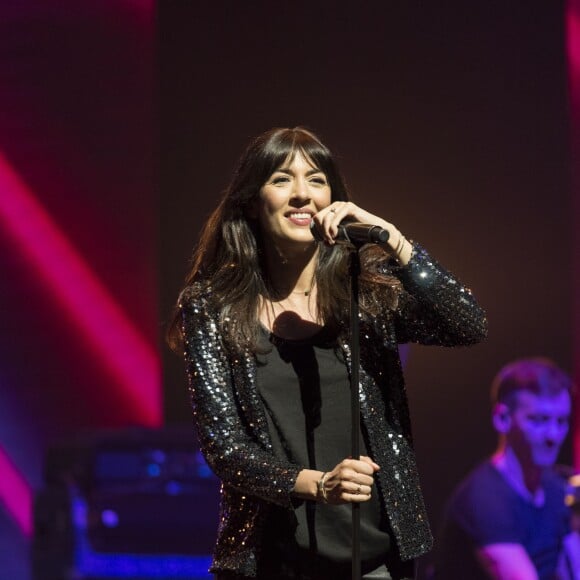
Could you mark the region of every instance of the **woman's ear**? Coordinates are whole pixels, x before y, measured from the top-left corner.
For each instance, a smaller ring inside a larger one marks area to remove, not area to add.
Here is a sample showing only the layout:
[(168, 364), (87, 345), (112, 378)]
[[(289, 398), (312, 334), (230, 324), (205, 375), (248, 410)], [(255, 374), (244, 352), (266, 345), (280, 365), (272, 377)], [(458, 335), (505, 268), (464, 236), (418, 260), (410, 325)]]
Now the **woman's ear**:
[(503, 434), (508, 433), (511, 428), (512, 419), (510, 410), (508, 406), (503, 403), (498, 403), (493, 407), (492, 418), (492, 422), (495, 429), (498, 433)]

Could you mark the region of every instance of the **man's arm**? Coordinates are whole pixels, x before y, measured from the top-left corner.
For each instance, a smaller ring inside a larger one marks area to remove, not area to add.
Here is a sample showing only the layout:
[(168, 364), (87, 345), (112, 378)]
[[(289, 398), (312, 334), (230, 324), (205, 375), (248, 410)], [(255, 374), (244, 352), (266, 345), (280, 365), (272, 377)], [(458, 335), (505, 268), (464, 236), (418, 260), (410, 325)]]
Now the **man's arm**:
[(538, 574), (526, 551), (521, 544), (511, 543), (498, 543), (484, 546), (477, 549), (476, 552), (477, 557), (483, 568), (492, 580), (538, 580)]
[(563, 541), (563, 547), (558, 567), (558, 578), (561, 580), (580, 580), (580, 535), (576, 532), (572, 532), (565, 537)]

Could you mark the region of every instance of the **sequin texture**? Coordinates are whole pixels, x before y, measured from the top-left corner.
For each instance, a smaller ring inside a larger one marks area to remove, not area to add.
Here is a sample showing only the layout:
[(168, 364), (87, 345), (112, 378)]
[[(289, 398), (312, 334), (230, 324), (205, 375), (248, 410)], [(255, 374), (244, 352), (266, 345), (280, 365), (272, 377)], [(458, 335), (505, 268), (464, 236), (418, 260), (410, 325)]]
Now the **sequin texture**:
[[(410, 341), (431, 345), (453, 346), (475, 344), (486, 337), (487, 327), (485, 316), (468, 289), (435, 261), (415, 243), (410, 264), (403, 267), (385, 264), (384, 273), (396, 276), (403, 285), (395, 311), (385, 309), (378, 317), (361, 317), (360, 340), (360, 385), (361, 421), (368, 451), (381, 468), (375, 477), (383, 514), (390, 523), (402, 559), (411, 559), (428, 551), (433, 544), (421, 491), (413, 447), (409, 413), (397, 344)], [(292, 490), (302, 466), (283, 461), (273, 454), (264, 407), (256, 383), (256, 362), (252, 353), (238, 354), (224, 344), (217, 322), (218, 317), (211, 304), (211, 292), (199, 285), (186, 288), (180, 299), (186, 343), (185, 355), (195, 424), (200, 445), (208, 463), (222, 482), (220, 521), (212, 568), (213, 572), (228, 570), (250, 577), (256, 575), (262, 530), (270, 505), (276, 504), (292, 510)], [(346, 329), (338, 339), (348, 367), (352, 364)]]

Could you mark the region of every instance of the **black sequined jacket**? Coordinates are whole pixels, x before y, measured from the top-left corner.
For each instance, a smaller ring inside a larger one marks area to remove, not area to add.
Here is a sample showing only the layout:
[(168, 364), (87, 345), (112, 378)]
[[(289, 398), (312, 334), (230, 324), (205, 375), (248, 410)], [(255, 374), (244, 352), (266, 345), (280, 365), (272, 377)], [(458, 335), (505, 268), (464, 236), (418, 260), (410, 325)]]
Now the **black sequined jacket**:
[[(360, 386), (361, 420), (368, 452), (381, 467), (375, 476), (384, 517), (388, 518), (402, 559), (411, 559), (428, 551), (433, 544), (421, 491), (412, 444), (409, 413), (397, 344), (408, 342), (450, 346), (475, 344), (486, 336), (486, 318), (469, 290), (431, 258), (425, 250), (415, 243), (410, 263), (403, 267), (385, 266), (389, 273), (400, 280), (402, 288), (396, 309), (383, 311), (378, 317), (360, 317)], [(293, 510), (291, 492), (302, 466), (290, 463), (275, 456), (272, 449), (265, 412), (256, 383), (256, 363), (253, 354), (234, 355), (223, 341), (211, 303), (211, 293), (194, 286), (185, 289), (180, 298), (185, 340), (185, 355), (197, 435), (206, 460), (222, 482), (219, 530), (212, 567), (213, 572), (227, 570), (251, 577), (256, 575), (263, 525), (273, 503)], [(339, 339), (349, 369), (351, 356), (346, 331)]]

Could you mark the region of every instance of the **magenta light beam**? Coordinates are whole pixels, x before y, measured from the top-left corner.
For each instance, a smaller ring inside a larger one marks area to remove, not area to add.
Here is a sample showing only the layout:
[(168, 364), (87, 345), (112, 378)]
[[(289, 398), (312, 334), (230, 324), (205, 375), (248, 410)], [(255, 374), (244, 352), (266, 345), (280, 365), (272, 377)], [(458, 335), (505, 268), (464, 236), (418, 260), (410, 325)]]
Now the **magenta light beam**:
[(157, 427), (161, 422), (161, 393), (159, 356), (142, 337), (82, 258), (56, 225), (0, 152), (0, 219), (36, 269), (43, 277), (105, 365), (117, 380), (125, 395), (126, 413), (134, 423)]
[(28, 484), (13, 464), (2, 448), (0, 446), (0, 500), (5, 506), (25, 536), (30, 536), (33, 528), (32, 519), (32, 493)]
[[(580, 254), (580, 108), (580, 0), (568, 0), (566, 12), (569, 99), (570, 131), (571, 185), (571, 199), (572, 219), (576, 221), (571, 224), (573, 233), (573, 251), (572, 278), (574, 302), (571, 306), (573, 315), (573, 359), (575, 363), (574, 375), (577, 383), (580, 383), (580, 266), (577, 262), (577, 258)], [(580, 470), (580, 402), (576, 400), (573, 438), (574, 450), (574, 463), (576, 468)]]

